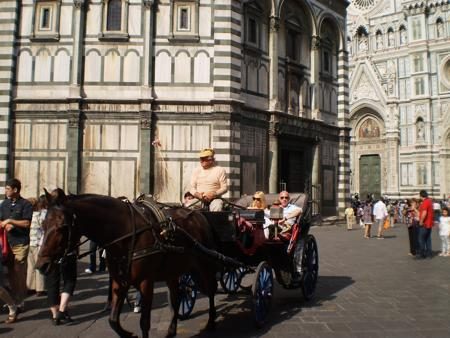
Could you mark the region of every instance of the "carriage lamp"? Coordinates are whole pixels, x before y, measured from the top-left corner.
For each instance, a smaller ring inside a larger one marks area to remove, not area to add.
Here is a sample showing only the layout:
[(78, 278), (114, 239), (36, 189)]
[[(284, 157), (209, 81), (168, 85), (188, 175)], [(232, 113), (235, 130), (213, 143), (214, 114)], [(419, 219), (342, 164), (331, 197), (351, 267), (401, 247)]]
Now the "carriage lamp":
[(284, 218), (283, 212), (283, 208), (279, 206), (272, 206), (270, 209), (270, 214), (269, 218), (274, 221), (274, 238), (277, 239), (278, 237), (278, 222), (282, 219)]

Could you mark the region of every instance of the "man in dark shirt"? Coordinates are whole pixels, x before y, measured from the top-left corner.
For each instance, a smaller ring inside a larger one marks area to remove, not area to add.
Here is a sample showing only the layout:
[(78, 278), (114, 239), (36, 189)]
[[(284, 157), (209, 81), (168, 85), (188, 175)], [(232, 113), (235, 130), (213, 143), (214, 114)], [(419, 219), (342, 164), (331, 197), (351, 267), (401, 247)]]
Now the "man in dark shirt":
[(16, 301), (16, 305), (23, 310), (23, 302), (25, 298), (27, 289), (26, 283), (27, 263), (27, 258), (29, 246), (29, 239), (30, 225), (32, 217), (32, 206), (30, 202), (20, 196), (21, 182), (17, 179), (13, 178), (6, 182), (5, 191), (6, 198), (0, 206), (0, 226), (7, 231), (8, 242), (14, 255), (14, 260), (8, 268), (8, 278), (12, 293)]

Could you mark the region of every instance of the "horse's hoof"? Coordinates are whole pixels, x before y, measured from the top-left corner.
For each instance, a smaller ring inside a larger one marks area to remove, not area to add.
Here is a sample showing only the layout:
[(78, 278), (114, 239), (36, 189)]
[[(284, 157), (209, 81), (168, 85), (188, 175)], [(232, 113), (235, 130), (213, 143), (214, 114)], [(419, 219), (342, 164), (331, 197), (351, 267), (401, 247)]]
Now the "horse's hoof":
[(166, 336), (166, 338), (168, 338), (175, 337), (176, 335), (176, 331), (171, 331), (169, 330)]
[(216, 323), (214, 322), (208, 322), (205, 328), (205, 330), (210, 331), (214, 331), (216, 328)]

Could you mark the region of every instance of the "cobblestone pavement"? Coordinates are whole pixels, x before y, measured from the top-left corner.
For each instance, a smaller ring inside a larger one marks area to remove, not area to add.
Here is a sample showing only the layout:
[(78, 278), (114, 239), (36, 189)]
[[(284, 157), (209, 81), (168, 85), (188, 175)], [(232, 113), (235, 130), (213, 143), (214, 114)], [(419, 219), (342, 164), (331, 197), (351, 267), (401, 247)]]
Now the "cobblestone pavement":
[[(216, 332), (201, 332), (207, 321), (207, 298), (200, 296), (196, 304), (191, 319), (179, 323), (178, 338), (195, 337), (335, 337), (403, 337), (407, 338), (422, 337), (450, 337), (450, 257), (437, 257), (437, 251), (440, 246), (437, 231), (433, 231), (433, 247), (436, 251), (436, 255), (431, 259), (417, 261), (408, 256), (407, 232), (405, 226), (398, 225), (388, 231), (384, 240), (364, 239), (362, 229), (349, 231), (338, 227), (324, 227), (311, 229), (318, 242), (320, 262), (319, 278), (315, 300), (308, 302), (303, 301), (300, 290), (285, 290), (277, 285), (269, 323), (262, 329), (256, 329), (253, 324), (250, 297), (242, 291), (233, 297), (219, 292), (216, 298), (218, 315)], [(86, 275), (80, 272), (78, 288), (70, 311), (76, 321), (73, 325), (54, 327), (50, 321), (45, 298), (32, 296), (26, 302), (27, 311), (20, 316), (20, 321), (13, 325), (0, 324), (0, 335), (11, 337), (115, 337), (109, 326), (106, 314), (101, 312), (106, 297), (107, 285), (107, 274)], [(170, 319), (165, 286), (159, 284), (155, 289), (155, 297), (151, 333), (151, 337), (164, 337)], [(129, 307), (125, 306), (122, 321), (124, 328), (139, 333), (139, 315), (133, 313)], [(79, 271), (83, 271), (87, 266), (85, 259), (79, 265)], [(4, 311), (0, 316), (2, 323), (6, 316)]]

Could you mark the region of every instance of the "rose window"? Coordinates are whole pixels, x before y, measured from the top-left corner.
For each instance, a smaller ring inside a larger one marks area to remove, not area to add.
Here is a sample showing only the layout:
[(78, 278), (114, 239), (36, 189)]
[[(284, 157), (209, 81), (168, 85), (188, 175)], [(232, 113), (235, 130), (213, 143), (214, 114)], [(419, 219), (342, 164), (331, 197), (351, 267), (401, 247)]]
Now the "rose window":
[(371, 8), (375, 5), (376, 0), (353, 0), (353, 4), (357, 9), (362, 10), (367, 10)]

